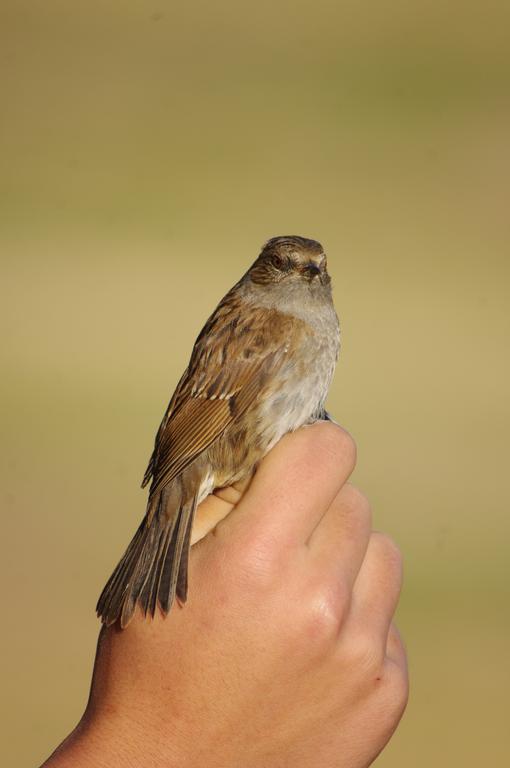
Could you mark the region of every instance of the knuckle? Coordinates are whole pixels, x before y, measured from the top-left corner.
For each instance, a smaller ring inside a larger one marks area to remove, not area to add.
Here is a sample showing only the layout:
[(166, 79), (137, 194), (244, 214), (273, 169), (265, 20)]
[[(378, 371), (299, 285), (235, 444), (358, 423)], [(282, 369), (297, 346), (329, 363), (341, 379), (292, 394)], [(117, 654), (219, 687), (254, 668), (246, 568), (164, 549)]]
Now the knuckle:
[(344, 661), (351, 669), (356, 669), (362, 678), (369, 679), (379, 676), (384, 660), (384, 651), (376, 640), (368, 634), (363, 633), (359, 633), (342, 642), (342, 656)]
[(352, 597), (352, 588), (346, 579), (337, 578), (332, 586), (330, 586), (331, 599), (337, 618), (337, 622), (343, 622), (349, 613)]
[(335, 585), (322, 585), (313, 591), (306, 603), (302, 619), (302, 631), (307, 643), (313, 642), (323, 645), (332, 641), (336, 641), (346, 608), (346, 603), (349, 599), (346, 588), (345, 591)]
[(371, 506), (367, 497), (356, 487), (348, 482), (343, 488), (341, 492), (342, 502), (344, 508), (355, 516), (357, 520), (366, 527), (370, 529), (372, 524), (372, 513)]
[(393, 717), (400, 717), (404, 710), (408, 702), (409, 696), (409, 680), (406, 670), (394, 663), (390, 663), (385, 666), (384, 674), (382, 680), (382, 690), (385, 704), (385, 708), (389, 715)]
[(374, 532), (371, 537), (371, 543), (375, 548), (378, 555), (388, 568), (398, 574), (401, 574), (403, 566), (402, 555), (399, 548), (395, 542), (391, 537), (384, 533)]
[(316, 424), (313, 428), (316, 437), (317, 443), (314, 447), (314, 451), (320, 451), (325, 454), (332, 457), (337, 463), (339, 459), (344, 463), (352, 470), (356, 463), (356, 455), (357, 453), (356, 444), (352, 436), (346, 430), (339, 426), (331, 423), (321, 422)]
[(311, 643), (321, 647), (334, 641), (337, 636), (340, 623), (340, 614), (338, 608), (338, 604), (335, 595), (326, 590), (319, 590), (308, 602), (303, 617), (303, 628), (302, 626), (303, 637), (308, 645)]
[(393, 622), (391, 622), (386, 644), (387, 656), (396, 662), (397, 661), (407, 667), (407, 654), (405, 645), (397, 628)]

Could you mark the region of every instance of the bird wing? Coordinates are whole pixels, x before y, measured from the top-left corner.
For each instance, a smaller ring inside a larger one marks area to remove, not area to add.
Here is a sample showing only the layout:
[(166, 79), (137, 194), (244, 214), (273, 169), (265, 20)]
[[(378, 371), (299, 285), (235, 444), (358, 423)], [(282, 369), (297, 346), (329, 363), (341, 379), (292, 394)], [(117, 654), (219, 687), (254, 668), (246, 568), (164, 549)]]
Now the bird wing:
[(151, 480), (150, 496), (153, 497), (181, 473), (197, 456), (214, 442), (235, 419), (239, 418), (258, 397), (268, 379), (272, 379), (288, 357), (288, 351), (295, 347), (304, 331), (305, 322), (275, 310), (248, 306), (234, 297), (227, 297), (211, 317), (196, 341), (189, 365), (178, 385), (156, 436), (155, 447), (144, 478), (143, 487)]

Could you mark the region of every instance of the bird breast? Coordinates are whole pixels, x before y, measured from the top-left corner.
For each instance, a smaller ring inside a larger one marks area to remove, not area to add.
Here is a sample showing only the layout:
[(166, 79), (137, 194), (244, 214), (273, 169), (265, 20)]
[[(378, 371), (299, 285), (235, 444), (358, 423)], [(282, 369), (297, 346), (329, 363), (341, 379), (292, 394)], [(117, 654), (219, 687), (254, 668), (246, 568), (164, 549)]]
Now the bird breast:
[(331, 311), (319, 313), (305, 321), (305, 329), (298, 349), (286, 349), (287, 359), (275, 381), (269, 387), (260, 401), (258, 411), (258, 423), (261, 428), (261, 444), (265, 443), (265, 452), (269, 451), (283, 435), (321, 416), (335, 367), (339, 350), (339, 328), (336, 313), (331, 305)]

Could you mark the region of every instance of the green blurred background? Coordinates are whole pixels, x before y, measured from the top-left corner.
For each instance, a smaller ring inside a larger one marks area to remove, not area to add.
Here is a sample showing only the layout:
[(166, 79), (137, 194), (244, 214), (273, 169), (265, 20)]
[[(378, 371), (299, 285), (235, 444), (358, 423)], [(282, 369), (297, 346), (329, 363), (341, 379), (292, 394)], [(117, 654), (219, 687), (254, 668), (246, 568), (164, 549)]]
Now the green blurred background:
[(498, 765), (508, 756), (509, 616), (508, 436), (510, 429), (509, 387), (510, 7), (505, 2), (414, 2), (289, 2), (74, 2), (3, 0), (0, 9), (1, 108), (0, 233), (5, 353), (2, 373), (4, 453), (2, 468), (3, 697), (4, 761), (13, 768), (37, 764), (78, 721), (86, 700), (98, 626), (94, 613), (96, 597), (144, 511), (145, 494), (138, 488), (159, 420), (205, 318), (271, 235), (297, 233), (321, 239), (327, 250), (343, 332), (343, 351), (330, 399), (330, 410), (356, 437), (360, 451), (356, 480), (373, 502), (376, 525), (396, 538), (405, 555), (406, 581), (398, 619), (408, 644), (412, 678), (411, 700), (401, 727), (377, 763), (381, 768)]

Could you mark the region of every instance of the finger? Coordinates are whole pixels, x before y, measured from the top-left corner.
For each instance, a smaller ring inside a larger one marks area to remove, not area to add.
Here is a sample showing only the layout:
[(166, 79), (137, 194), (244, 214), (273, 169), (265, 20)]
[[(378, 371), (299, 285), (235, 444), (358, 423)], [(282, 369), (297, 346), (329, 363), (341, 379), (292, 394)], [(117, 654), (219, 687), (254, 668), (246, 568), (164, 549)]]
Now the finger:
[(198, 507), (195, 514), (191, 538), (191, 544), (192, 546), (207, 535), (212, 530), (228, 515), (239, 501), (251, 482), (252, 474), (250, 476), (227, 487), (217, 489), (204, 500)]
[(338, 583), (342, 582), (350, 594), (364, 559), (370, 539), (371, 529), (371, 514), (368, 500), (360, 491), (347, 482), (337, 495), (329, 508), (313, 532), (308, 543), (311, 555), (326, 578)]
[(253, 471), (249, 476), (226, 487), (215, 489), (212, 495), (228, 503), (232, 506), (235, 506), (239, 501), (248, 488), (251, 482), (253, 475)]
[(396, 609), (402, 583), (402, 562), (399, 550), (390, 538), (380, 533), (372, 533), (367, 549), (365, 557), (354, 585), (348, 622), (353, 630), (379, 634), (383, 649), (386, 645), (390, 626)]
[(282, 438), (261, 463), (253, 479), (249, 490), (224, 525), (243, 530), (253, 536), (257, 532), (267, 540), (279, 545), (297, 545), (306, 543), (312, 532), (353, 470), (355, 462), (355, 445), (349, 434), (341, 428), (329, 423), (321, 422), (296, 431)]

